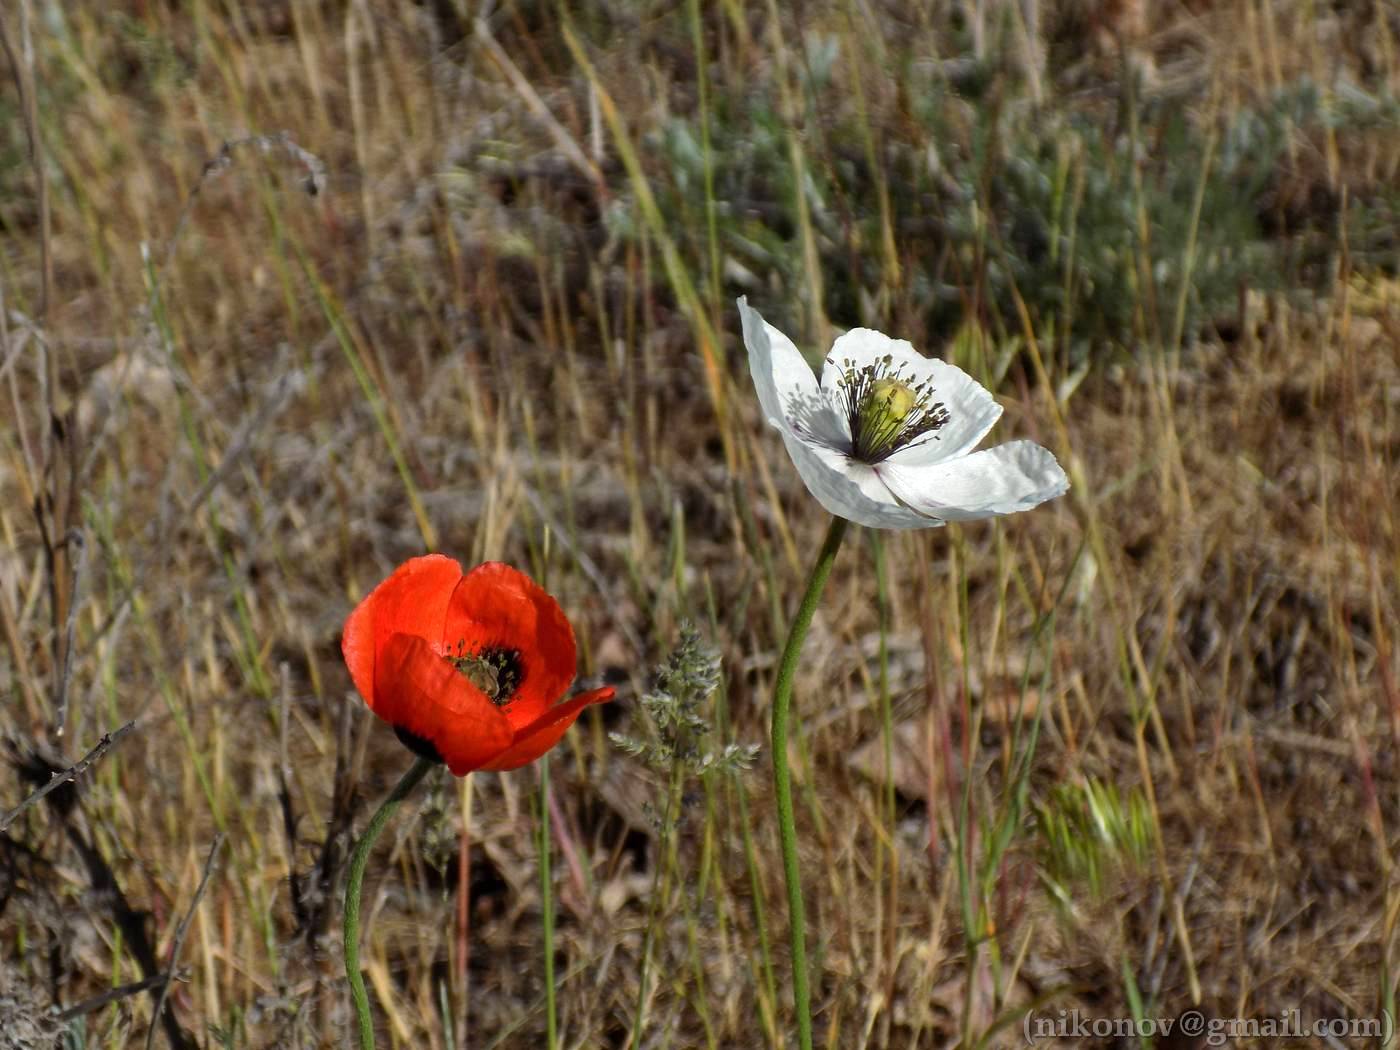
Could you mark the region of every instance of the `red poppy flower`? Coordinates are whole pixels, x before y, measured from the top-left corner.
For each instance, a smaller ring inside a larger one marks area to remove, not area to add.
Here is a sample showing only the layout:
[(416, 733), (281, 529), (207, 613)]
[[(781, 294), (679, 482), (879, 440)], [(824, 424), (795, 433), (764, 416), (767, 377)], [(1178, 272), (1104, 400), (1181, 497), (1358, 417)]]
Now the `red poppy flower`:
[(576, 646), (572, 628), (555, 600), (526, 575), (503, 563), (485, 563), (464, 574), (456, 560), (435, 554), (408, 560), (371, 592), (349, 616), (343, 632), (342, 651), (356, 687), (376, 715), (394, 727), (401, 740), (415, 752), (445, 762), (458, 777), (476, 769), (507, 770), (529, 764), (557, 743), (585, 706), (613, 698), (613, 688), (592, 690), (556, 704), (575, 676)]

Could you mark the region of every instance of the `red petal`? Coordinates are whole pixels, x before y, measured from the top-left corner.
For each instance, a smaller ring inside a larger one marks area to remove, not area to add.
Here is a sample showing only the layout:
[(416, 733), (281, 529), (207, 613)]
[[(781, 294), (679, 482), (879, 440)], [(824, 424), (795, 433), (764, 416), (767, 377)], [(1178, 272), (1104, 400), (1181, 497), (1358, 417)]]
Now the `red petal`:
[(390, 635), (378, 656), (375, 672), (375, 713), (383, 720), (431, 743), (455, 776), (461, 776), (490, 762), (513, 745), (513, 732), (502, 711), (419, 636), (397, 633)]
[(514, 769), (534, 761), (558, 743), (586, 706), (607, 701), (613, 698), (615, 690), (609, 686), (577, 695), (550, 709), (533, 723), (517, 731), (512, 746), (480, 768), (495, 771), (504, 771)]
[(375, 708), (376, 651), (381, 652), (386, 639), (395, 632), (419, 636), (434, 642), (439, 638), (451, 595), (462, 575), (460, 565), (453, 559), (434, 554), (407, 560), (362, 600), (346, 621), (342, 638), (342, 651), (355, 685), (371, 708)]
[(576, 649), (572, 628), (555, 599), (525, 574), (504, 563), (482, 563), (464, 575), (451, 596), (441, 637), (445, 651), (453, 651), (460, 640), (468, 650), (493, 647), (517, 650), (520, 656), (524, 678), (505, 711), (513, 726), (525, 726), (544, 714), (569, 685), (575, 675)]

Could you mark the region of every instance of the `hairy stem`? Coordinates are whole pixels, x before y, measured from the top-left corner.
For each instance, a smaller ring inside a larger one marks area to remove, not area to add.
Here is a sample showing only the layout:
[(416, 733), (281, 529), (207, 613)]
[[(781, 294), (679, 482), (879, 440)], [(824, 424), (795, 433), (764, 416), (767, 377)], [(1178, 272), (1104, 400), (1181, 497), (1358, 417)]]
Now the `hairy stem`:
[(550, 781), (549, 758), (547, 753), (542, 755), (538, 765), (539, 783), (539, 828), (538, 849), (541, 896), (547, 1035), (546, 1050), (558, 1050), (556, 991), (554, 967), (554, 912), (553, 881), (551, 867), (551, 834), (549, 804)]
[(806, 590), (790, 628), (777, 674), (772, 709), (772, 759), (784, 876), (788, 895), (793, 991), (801, 1050), (812, 1050), (811, 1010), (805, 939), (805, 922), (787, 748), (792, 687), (803, 644), (847, 527), (846, 519), (834, 517), (820, 552), (812, 568)]
[(345, 898), (344, 925), (344, 952), (347, 977), (349, 981), (356, 1015), (360, 1050), (373, 1050), (375, 1043), (372, 1015), (359, 961), (360, 904), (364, 869), (377, 837), (402, 802), (437, 763), (421, 756), (405, 774), (372, 818), (355, 847), (351, 860)]

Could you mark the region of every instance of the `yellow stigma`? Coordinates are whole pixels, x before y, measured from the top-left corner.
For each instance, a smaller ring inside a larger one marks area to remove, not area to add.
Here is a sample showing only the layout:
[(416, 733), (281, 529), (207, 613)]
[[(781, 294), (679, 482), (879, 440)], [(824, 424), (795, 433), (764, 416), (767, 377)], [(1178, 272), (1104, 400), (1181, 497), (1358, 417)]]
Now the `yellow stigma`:
[(917, 398), (914, 392), (906, 383), (894, 378), (881, 378), (872, 384), (866, 411), (872, 415), (871, 422), (878, 427), (891, 426), (898, 428), (904, 422), (916, 405)]

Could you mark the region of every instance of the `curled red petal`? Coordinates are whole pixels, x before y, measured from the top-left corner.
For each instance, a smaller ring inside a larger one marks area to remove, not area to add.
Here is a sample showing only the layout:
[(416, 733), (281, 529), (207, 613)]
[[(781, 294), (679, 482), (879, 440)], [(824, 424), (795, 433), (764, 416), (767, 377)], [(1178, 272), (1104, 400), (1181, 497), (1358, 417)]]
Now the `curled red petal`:
[(394, 633), (413, 635), (435, 642), (439, 639), (450, 597), (462, 577), (461, 566), (454, 560), (437, 553), (407, 560), (364, 598), (347, 619), (342, 636), (342, 651), (356, 688), (372, 709), (376, 707), (375, 689), (376, 659), (388, 637)]
[(471, 569), (456, 585), (448, 605), (441, 635), (443, 650), (452, 653), (460, 642), (467, 651), (496, 647), (518, 652), (523, 676), (506, 710), (513, 727), (526, 726), (548, 711), (572, 681), (576, 670), (576, 646), (572, 629), (557, 601), (527, 575), (504, 563), (488, 562)]
[(463, 676), (423, 638), (408, 634), (390, 634), (376, 660), (374, 693), (377, 700), (373, 710), (382, 720), (431, 744), (455, 776), (460, 776), (486, 766), (513, 746), (515, 736), (503, 712)]
[(504, 771), (514, 769), (534, 761), (558, 743), (585, 707), (613, 699), (616, 691), (610, 687), (604, 687), (577, 695), (547, 711), (530, 724), (516, 731), (512, 745), (480, 768), (493, 771)]

